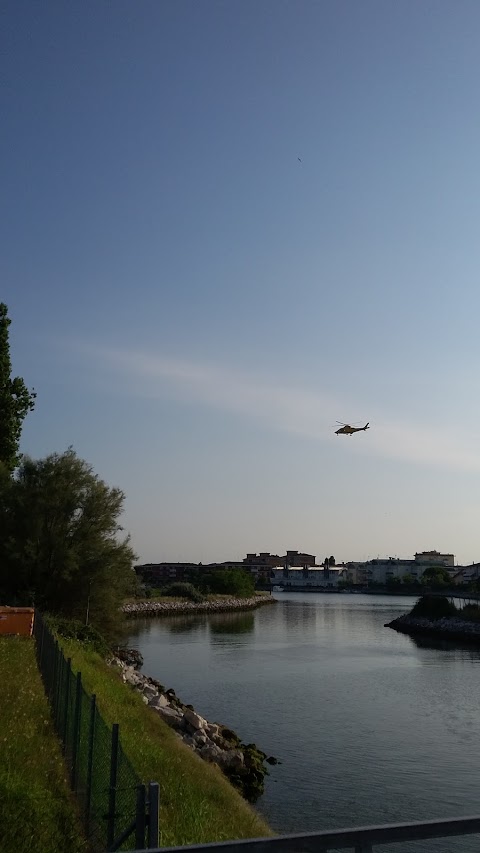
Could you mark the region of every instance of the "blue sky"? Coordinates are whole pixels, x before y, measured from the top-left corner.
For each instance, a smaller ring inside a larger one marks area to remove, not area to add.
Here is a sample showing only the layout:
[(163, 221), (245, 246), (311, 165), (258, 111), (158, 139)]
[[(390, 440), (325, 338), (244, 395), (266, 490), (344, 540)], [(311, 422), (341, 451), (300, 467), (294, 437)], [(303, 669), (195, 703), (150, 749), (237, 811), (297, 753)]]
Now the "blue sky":
[[(478, 319), (480, 308), (480, 114), (478, 110), (480, 6), (477, 2), (355, 0), (187, 2), (27, 2), (6, 0), (2, 25), (5, 48), (0, 171), (2, 195), (1, 299), (10, 306), (13, 369), (38, 391), (37, 406), (24, 427), (22, 449), (35, 457), (73, 445), (104, 479), (127, 492), (125, 523), (141, 560), (239, 559), (248, 551), (298, 549), (345, 559), (411, 553), (431, 547), (454, 552), (459, 561), (480, 560), (480, 429)], [(352, 438), (334, 436), (335, 420), (371, 422), (371, 429)]]

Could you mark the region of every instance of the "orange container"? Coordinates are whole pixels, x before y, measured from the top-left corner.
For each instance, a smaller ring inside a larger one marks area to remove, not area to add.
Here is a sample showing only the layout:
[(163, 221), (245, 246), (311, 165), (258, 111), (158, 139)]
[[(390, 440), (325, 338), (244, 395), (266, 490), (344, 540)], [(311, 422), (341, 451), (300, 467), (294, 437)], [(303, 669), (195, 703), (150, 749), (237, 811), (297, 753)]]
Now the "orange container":
[(34, 608), (25, 607), (16, 607), (0, 606), (0, 635), (14, 635), (31, 636), (33, 631)]

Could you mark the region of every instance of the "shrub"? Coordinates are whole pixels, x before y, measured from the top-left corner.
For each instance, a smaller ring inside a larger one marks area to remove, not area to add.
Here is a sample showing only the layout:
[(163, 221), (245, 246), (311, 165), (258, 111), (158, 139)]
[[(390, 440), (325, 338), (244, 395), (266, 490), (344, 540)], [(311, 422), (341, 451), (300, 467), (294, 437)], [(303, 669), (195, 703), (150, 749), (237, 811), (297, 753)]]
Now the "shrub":
[(203, 591), (218, 594), (232, 595), (239, 597), (248, 597), (254, 595), (255, 587), (253, 576), (248, 572), (242, 569), (230, 569), (226, 570), (216, 570), (202, 575), (199, 579)]
[(460, 614), (461, 618), (467, 621), (478, 622), (480, 621), (480, 606), (473, 604), (467, 604), (460, 610)]
[(163, 588), (163, 595), (181, 597), (186, 598), (197, 603), (203, 602), (203, 597), (199, 590), (191, 583), (183, 582), (175, 582)]
[(109, 651), (109, 646), (103, 637), (93, 626), (85, 624), (77, 620), (73, 620), (59, 617), (49, 616), (45, 620), (53, 633), (66, 639), (74, 639), (91, 648), (102, 656), (106, 656)]
[(431, 596), (425, 595), (420, 598), (414, 606), (410, 615), (413, 617), (429, 619), (433, 621), (445, 618), (450, 618), (458, 615), (457, 607), (446, 597), (442, 596)]

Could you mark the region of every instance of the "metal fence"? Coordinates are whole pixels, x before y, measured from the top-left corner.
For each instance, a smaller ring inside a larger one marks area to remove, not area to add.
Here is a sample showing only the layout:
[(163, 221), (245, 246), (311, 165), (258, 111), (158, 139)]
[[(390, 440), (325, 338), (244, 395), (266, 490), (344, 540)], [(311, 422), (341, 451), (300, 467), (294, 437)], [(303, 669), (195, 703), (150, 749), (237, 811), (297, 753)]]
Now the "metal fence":
[(41, 615), (36, 610), (34, 625), (38, 664), (52, 709), (55, 728), (60, 738), (72, 788), (78, 799), (88, 841), (93, 851), (141, 850), (157, 847), (159, 836), (159, 792), (157, 783), (143, 784), (125, 755), (119, 741), (119, 724), (107, 725), (98, 711), (95, 695), (88, 695), (83, 686), (81, 674), (72, 672), (71, 659), (66, 660), (57, 641), (47, 627)]
[(414, 841), (455, 837), (480, 833), (480, 816), (469, 817), (362, 827), (255, 839), (187, 846), (178, 848), (163, 848), (149, 853), (186, 853), (190, 851), (197, 853), (322, 853), (326, 851), (349, 850), (355, 853), (372, 853), (376, 845), (386, 845)]

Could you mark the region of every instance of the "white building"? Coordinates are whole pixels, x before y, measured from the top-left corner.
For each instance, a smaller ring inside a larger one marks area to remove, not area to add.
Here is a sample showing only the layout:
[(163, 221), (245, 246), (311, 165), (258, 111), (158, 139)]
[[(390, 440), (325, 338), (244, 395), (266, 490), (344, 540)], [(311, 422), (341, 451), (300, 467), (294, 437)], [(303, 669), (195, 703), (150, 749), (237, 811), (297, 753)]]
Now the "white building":
[(277, 567), (272, 570), (271, 581), (273, 585), (281, 586), (286, 590), (290, 589), (294, 590), (315, 589), (336, 589), (341, 578), (343, 580), (344, 568), (336, 566), (331, 568), (326, 569), (318, 567), (310, 568), (289, 568), (288, 570), (281, 567)]
[(440, 566), (446, 568), (453, 577), (454, 571), (454, 554), (442, 554), (436, 551), (415, 553), (415, 559), (404, 559), (396, 557), (378, 558), (363, 562), (352, 562), (347, 564), (347, 580), (352, 583), (365, 586), (369, 583), (385, 585), (389, 581), (396, 579), (401, 580), (407, 575), (411, 575), (412, 579), (419, 581), (427, 568)]

